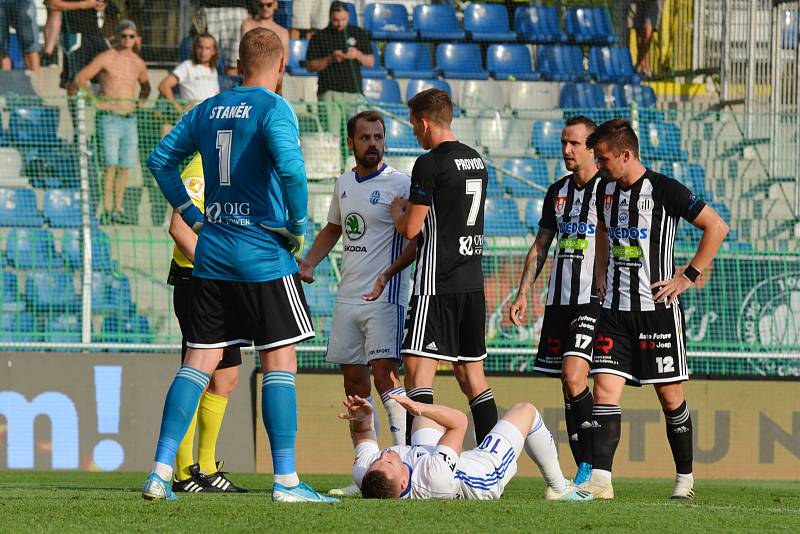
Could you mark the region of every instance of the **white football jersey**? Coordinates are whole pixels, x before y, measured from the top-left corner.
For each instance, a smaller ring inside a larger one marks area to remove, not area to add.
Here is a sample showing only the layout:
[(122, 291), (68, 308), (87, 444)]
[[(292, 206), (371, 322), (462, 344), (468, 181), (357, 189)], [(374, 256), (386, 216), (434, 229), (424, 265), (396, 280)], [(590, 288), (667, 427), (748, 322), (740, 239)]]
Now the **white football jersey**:
[[(403, 445), (388, 448), (399, 454), (403, 462), (409, 467), (411, 475), (410, 482), (401, 498), (414, 499), (459, 499), (461, 484), (456, 477), (456, 473), (459, 457), (452, 448), (442, 445), (429, 446), (425, 445), (407, 446)], [(352, 471), (353, 480), (359, 488), (364, 477), (372, 463), (377, 460), (382, 452), (376, 441), (363, 441), (356, 446), (356, 456)]]
[[(328, 222), (342, 226), (343, 252), (341, 275), (336, 301), (361, 304), (366, 303), (361, 297), (371, 292), (376, 278), (398, 258), (409, 242), (395, 230), (388, 206), (395, 197), (409, 198), (410, 177), (385, 164), (380, 170), (365, 177), (357, 176), (355, 171), (346, 172), (337, 179), (329, 209)], [(409, 270), (408, 267), (390, 280), (378, 301), (388, 302), (406, 306), (408, 294)]]

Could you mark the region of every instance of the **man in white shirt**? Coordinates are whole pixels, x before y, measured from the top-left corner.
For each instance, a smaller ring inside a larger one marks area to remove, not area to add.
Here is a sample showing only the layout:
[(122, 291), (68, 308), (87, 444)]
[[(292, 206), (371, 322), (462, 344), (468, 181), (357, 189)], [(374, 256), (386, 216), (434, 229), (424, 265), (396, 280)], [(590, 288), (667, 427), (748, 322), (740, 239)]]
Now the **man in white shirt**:
[(391, 395), (393, 399), (415, 416), (412, 446), (394, 446), (380, 451), (373, 427), (371, 403), (359, 397), (351, 396), (343, 403), (348, 411), (338, 416), (349, 421), (356, 457), (352, 470), (353, 478), (365, 498), (451, 499), (498, 500), (517, 470), (517, 461), (522, 448), (538, 464), (546, 483), (545, 500), (586, 501), (593, 499), (590, 493), (579, 489), (563, 477), (558, 461), (555, 442), (532, 403), (519, 403), (511, 407), (477, 448), (461, 452), (468, 421), (466, 415), (455, 409), (439, 405), (415, 402), (407, 397)]
[[(389, 398), (389, 394), (406, 395), (398, 377), (398, 370), (409, 279), (407, 267), (413, 261), (416, 248), (396, 232), (389, 210), (389, 204), (396, 197), (408, 198), (411, 177), (394, 169), (383, 162), (385, 126), (382, 115), (375, 111), (366, 111), (353, 116), (348, 122), (348, 145), (354, 153), (356, 167), (338, 177), (332, 196), (327, 224), (319, 233), (305, 259), (300, 261), (301, 280), (314, 282), (314, 269), (329, 253), (341, 237), (343, 242), (341, 269), (332, 328), (327, 351), (327, 361), (339, 364), (343, 372), (345, 393), (371, 400), (371, 374), (387, 412), (394, 445), (405, 444), (406, 415), (402, 407)], [(358, 487), (351, 486), (334, 494), (358, 494)]]

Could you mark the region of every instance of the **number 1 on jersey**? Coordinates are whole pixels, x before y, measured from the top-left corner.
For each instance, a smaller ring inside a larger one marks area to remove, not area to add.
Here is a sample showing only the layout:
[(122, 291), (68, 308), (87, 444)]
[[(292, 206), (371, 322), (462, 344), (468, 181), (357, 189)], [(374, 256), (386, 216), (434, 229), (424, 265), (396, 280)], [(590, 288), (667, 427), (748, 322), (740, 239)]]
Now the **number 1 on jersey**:
[(230, 178), (230, 160), (232, 137), (232, 130), (217, 130), (216, 147), (219, 152), (219, 177), (221, 186), (227, 186), (231, 185)]
[(467, 226), (474, 226), (478, 215), (481, 202), (482, 192), (482, 180), (478, 179), (469, 179), (465, 181), (466, 187), (466, 194), (472, 196), (470, 208), (467, 221)]

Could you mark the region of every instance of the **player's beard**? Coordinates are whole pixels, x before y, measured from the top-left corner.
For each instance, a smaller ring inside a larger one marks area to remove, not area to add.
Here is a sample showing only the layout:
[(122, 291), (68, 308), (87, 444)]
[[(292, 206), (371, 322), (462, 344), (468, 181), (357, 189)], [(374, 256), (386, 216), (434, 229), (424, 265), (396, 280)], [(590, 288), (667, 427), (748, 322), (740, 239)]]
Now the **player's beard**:
[(354, 154), (354, 157), (359, 165), (365, 168), (370, 169), (375, 168), (379, 165), (382, 160), (384, 153), (383, 149), (374, 149), (374, 151), (365, 151), (365, 153), (361, 155)]

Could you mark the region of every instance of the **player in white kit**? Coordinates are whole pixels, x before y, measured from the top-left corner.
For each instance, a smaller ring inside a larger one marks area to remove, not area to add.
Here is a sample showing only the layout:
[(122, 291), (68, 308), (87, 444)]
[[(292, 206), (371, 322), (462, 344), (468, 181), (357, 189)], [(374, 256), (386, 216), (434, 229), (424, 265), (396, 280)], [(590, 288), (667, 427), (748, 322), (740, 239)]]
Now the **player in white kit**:
[[(326, 360), (340, 365), (343, 374), (345, 394), (371, 400), (370, 373), (387, 412), (394, 445), (405, 443), (406, 414), (402, 407), (389, 398), (389, 394), (406, 395), (398, 376), (405, 309), (408, 297), (409, 272), (406, 268), (414, 259), (416, 248), (396, 231), (389, 210), (389, 203), (396, 197), (408, 198), (411, 178), (383, 163), (385, 126), (381, 113), (366, 111), (353, 116), (348, 122), (348, 146), (353, 150), (356, 164), (354, 169), (338, 177), (331, 199), (327, 224), (319, 233), (305, 259), (300, 261), (301, 279), (309, 283), (314, 281), (314, 269), (330, 252), (341, 237), (343, 241), (341, 272)], [(331, 492), (339, 495), (359, 494), (358, 487), (352, 486)]]
[(492, 429), (477, 448), (461, 452), (467, 425), (466, 415), (455, 409), (439, 405), (419, 403), (404, 396), (391, 396), (415, 417), (411, 446), (395, 446), (380, 450), (372, 427), (372, 405), (362, 398), (350, 396), (344, 403), (348, 411), (338, 416), (349, 421), (356, 455), (352, 473), (365, 498), (456, 499), (495, 500), (501, 497), (505, 488), (517, 471), (517, 462), (522, 449), (537, 463), (546, 481), (545, 500), (586, 501), (593, 499), (590, 493), (577, 488), (563, 477), (558, 461), (555, 443), (537, 410), (529, 403), (514, 404)]

